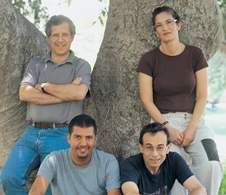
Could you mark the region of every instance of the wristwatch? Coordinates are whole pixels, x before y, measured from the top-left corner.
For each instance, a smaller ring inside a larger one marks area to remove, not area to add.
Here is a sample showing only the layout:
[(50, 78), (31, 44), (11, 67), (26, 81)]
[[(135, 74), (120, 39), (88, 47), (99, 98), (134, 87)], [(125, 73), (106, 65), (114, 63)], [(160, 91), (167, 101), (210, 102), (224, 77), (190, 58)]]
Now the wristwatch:
[(43, 93), (47, 93), (44, 88), (44, 85), (43, 84), (39, 85), (41, 86), (41, 89)]

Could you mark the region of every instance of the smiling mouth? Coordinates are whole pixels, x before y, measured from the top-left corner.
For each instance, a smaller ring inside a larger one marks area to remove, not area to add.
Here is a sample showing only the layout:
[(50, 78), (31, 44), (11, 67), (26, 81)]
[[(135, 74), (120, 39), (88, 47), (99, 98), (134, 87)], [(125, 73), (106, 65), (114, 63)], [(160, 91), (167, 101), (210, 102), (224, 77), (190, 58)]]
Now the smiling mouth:
[(163, 33), (163, 35), (168, 35), (172, 33), (168, 32), (167, 33)]
[(77, 150), (82, 151), (87, 151), (89, 147), (87, 146), (81, 146), (77, 148), (79, 149)]
[(150, 159), (150, 161), (155, 163), (159, 163), (161, 159)]

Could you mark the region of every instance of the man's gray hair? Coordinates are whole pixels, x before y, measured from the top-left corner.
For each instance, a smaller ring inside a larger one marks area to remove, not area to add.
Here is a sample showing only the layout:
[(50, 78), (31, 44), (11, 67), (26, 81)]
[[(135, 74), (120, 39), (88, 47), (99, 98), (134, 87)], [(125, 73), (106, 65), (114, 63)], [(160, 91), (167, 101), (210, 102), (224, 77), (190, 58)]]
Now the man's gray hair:
[(67, 17), (63, 15), (55, 15), (51, 17), (46, 24), (45, 31), (45, 32), (48, 38), (51, 34), (51, 27), (54, 26), (59, 25), (63, 23), (67, 23), (69, 26), (70, 31), (72, 35), (75, 35), (75, 26), (73, 22)]

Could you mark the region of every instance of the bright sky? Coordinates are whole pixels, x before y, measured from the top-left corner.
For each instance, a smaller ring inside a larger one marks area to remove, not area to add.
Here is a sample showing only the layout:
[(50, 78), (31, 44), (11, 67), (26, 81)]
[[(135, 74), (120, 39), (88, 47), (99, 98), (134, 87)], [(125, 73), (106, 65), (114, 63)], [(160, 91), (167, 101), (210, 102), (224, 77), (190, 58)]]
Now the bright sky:
[[(97, 53), (99, 49), (102, 39), (104, 31), (104, 27), (98, 21), (98, 17), (100, 13), (103, 8), (108, 6), (108, 0), (102, 0), (102, 2), (95, 0), (71, 0), (71, 4), (68, 6), (67, 0), (42, 0), (42, 4), (48, 8), (48, 12), (49, 16), (56, 15), (60, 14), (65, 15), (72, 19), (75, 24), (76, 28), (76, 36), (72, 46), (73, 51), (75, 51), (76, 55), (85, 59), (92, 65), (95, 63)], [(93, 24), (96, 20), (97, 22)]]

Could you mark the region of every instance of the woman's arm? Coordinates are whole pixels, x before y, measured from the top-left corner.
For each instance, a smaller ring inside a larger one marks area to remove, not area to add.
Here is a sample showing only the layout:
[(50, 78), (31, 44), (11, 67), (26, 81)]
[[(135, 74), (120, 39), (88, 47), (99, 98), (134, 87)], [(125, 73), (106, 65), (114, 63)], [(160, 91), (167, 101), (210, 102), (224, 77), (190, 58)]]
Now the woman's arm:
[(196, 101), (194, 109), (191, 120), (188, 125), (184, 132), (184, 139), (182, 145), (185, 146), (189, 145), (193, 140), (195, 136), (196, 130), (201, 117), (204, 111), (207, 99), (207, 77), (207, 68), (203, 68), (195, 73), (196, 77)]
[[(163, 116), (161, 114), (159, 110), (156, 106), (153, 101), (153, 92), (152, 81), (152, 77), (148, 75), (143, 73), (139, 73), (138, 78), (139, 88), (139, 92), (141, 100), (146, 110), (151, 118), (155, 121), (161, 123), (165, 122), (165, 120)], [(168, 128), (170, 134), (170, 138), (173, 143), (179, 145), (181, 144), (183, 140), (183, 136), (182, 133), (179, 133), (178, 130), (170, 126), (170, 124), (166, 124), (168, 125), (164, 125)]]

